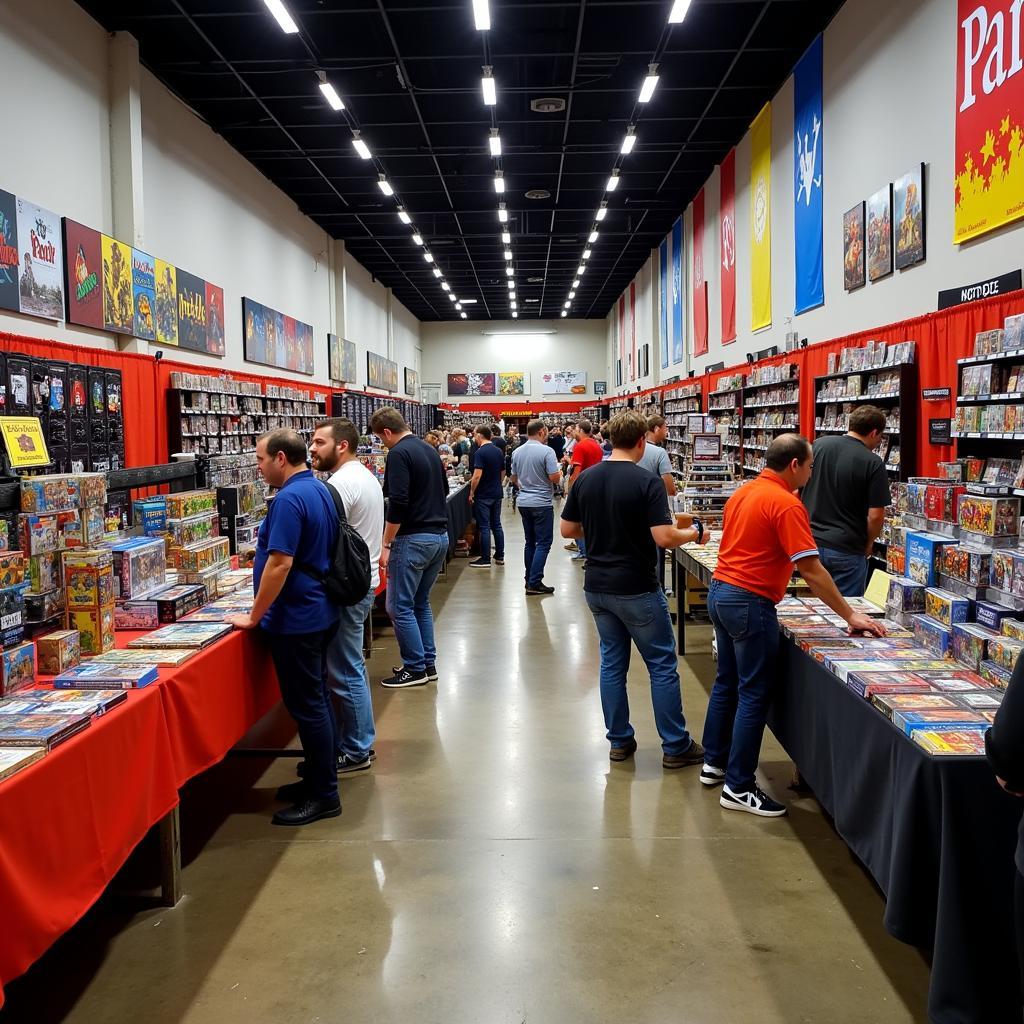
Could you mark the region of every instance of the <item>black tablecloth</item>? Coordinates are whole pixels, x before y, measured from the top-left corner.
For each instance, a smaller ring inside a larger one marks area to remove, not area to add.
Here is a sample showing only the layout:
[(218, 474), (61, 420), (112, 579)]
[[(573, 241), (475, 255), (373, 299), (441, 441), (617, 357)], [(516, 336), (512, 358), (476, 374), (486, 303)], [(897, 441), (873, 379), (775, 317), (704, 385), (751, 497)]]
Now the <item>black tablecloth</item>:
[(895, 938), (933, 952), (928, 1019), (938, 1024), (1016, 1024), (1022, 1020), (1013, 916), (1014, 856), (1022, 804), (999, 789), (984, 758), (933, 757), (897, 731), (888, 719), (789, 641), (782, 640), (777, 691), (768, 723), (823, 807), (833, 818), (838, 832), (870, 872), (886, 896), (885, 927)]
[(461, 538), (470, 520), (471, 515), (469, 500), (469, 482), (450, 494), (447, 499), (447, 514), (449, 545), (448, 552), (449, 559), (453, 556), (457, 540)]

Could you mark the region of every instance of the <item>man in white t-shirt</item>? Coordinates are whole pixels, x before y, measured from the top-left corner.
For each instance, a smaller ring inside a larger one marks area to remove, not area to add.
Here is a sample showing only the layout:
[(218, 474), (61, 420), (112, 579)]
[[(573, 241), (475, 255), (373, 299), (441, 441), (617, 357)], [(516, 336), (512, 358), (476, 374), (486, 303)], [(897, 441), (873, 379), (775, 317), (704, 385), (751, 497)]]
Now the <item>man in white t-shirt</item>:
[(382, 488), (377, 479), (358, 459), (359, 434), (355, 426), (349, 419), (336, 418), (317, 425), (310, 447), (313, 469), (332, 474), (328, 482), (341, 496), (348, 521), (369, 547), (371, 586), (365, 597), (355, 605), (341, 608), (338, 630), (327, 651), (328, 680), (334, 697), (336, 745), (339, 775), (369, 769), (374, 755), (375, 729), (368, 677), (363, 656), (364, 627), (380, 582), (379, 565), (384, 527), (384, 502)]

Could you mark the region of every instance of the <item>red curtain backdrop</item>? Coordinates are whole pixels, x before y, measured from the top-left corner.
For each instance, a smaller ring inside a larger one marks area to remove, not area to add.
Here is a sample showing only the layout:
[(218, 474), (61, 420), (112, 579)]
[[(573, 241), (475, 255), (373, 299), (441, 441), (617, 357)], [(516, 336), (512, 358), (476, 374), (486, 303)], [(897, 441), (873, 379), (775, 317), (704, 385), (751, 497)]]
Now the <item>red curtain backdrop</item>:
[(719, 221), (721, 300), (722, 343), (727, 344), (736, 341), (736, 258), (735, 235), (735, 148), (724, 159), (720, 169), (720, 208)]
[(706, 354), (708, 350), (708, 309), (706, 296), (704, 258), (705, 236), (705, 195), (703, 187), (693, 201), (693, 295), (694, 357)]

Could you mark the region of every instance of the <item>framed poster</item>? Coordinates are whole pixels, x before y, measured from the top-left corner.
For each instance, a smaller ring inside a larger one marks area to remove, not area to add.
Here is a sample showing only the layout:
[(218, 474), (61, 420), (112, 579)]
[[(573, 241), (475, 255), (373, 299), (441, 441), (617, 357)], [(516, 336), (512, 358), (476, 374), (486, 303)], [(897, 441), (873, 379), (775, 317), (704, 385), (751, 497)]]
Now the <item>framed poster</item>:
[(893, 272), (892, 231), (892, 184), (890, 183), (870, 197), (867, 203), (867, 259), (869, 280), (873, 282), (882, 279)]
[(394, 393), (398, 391), (398, 364), (372, 351), (367, 351), (367, 386)]
[(498, 394), (502, 396), (526, 396), (530, 391), (529, 373), (524, 372), (499, 372), (498, 377)]
[(328, 333), (327, 337), (328, 343), (328, 373), (330, 381), (338, 383), (347, 383), (346, 379), (343, 375), (343, 349), (341, 340), (336, 334)]
[(582, 370), (546, 371), (542, 376), (542, 394), (585, 394), (587, 389), (587, 372)]
[(404, 370), (404, 390), (406, 395), (415, 397), (418, 385), (418, 374), (407, 366)]
[(207, 317), (206, 328), (207, 352), (214, 355), (225, 355), (225, 347), (224, 293), (223, 289), (207, 281), (206, 286), (206, 313)]
[(157, 259), (155, 263), (156, 275), (156, 331), (158, 343), (178, 347), (177, 311), (177, 296), (176, 267)]
[(18, 279), (19, 273), (19, 252), (17, 222), (17, 207), (16, 196), (0, 189), (0, 308), (18, 311), (19, 307)]
[(686, 433), (693, 435), (699, 434), (704, 432), (705, 420), (704, 414), (687, 414), (687, 422)]
[[(100, 279), (102, 262), (100, 233), (64, 217), (64, 266), (67, 322), (102, 330), (103, 324), (102, 290)], [(3, 300), (3, 264), (2, 243), (0, 243), (0, 306), (7, 305)], [(3, 221), (3, 203), (0, 195), (0, 221)], [(4, 232), (0, 224), (0, 236)]]
[(206, 282), (178, 268), (176, 276), (177, 287), (178, 341), (179, 347), (194, 351), (207, 352), (206, 319)]
[(101, 237), (103, 308), (104, 329), (112, 332), (130, 335), (134, 327), (134, 307), (131, 274), (131, 247), (105, 234)]
[(925, 260), (924, 166), (921, 162), (916, 168), (897, 179), (894, 185), (895, 259), (896, 269), (904, 269)]
[(246, 361), (272, 366), (300, 373), (312, 375), (314, 371), (313, 332), (312, 326), (265, 306), (247, 297), (242, 298), (244, 357)]
[(20, 312), (59, 321), (64, 315), (63, 246), (58, 215), (18, 197), (16, 201), (18, 250), (20, 255), (19, 304)]
[(492, 373), (473, 372), (447, 375), (447, 392), (449, 396), (467, 396), (471, 397), (484, 396), (494, 396), (496, 392), (496, 374)]
[(714, 432), (709, 434), (696, 434), (693, 438), (693, 461), (721, 461), (722, 453), (722, 436)]
[(151, 341), (156, 340), (156, 332), (154, 316), (155, 300), (155, 261), (151, 256), (133, 248), (131, 269), (132, 275), (132, 288), (134, 315), (133, 324), (133, 333), (135, 337)]
[(849, 291), (856, 290), (866, 283), (866, 252), (864, 243), (865, 231), (865, 203), (861, 201), (843, 215), (843, 248), (844, 270), (844, 290)]

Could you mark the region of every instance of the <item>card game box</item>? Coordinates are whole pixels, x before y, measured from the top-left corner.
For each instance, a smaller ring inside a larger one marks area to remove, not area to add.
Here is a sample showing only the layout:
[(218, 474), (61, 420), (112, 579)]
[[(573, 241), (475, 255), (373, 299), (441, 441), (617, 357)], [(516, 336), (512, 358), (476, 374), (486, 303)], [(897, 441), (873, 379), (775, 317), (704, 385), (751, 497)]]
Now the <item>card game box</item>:
[(76, 607), (67, 609), (67, 628), (79, 631), (82, 654), (95, 655), (112, 649), (115, 643), (114, 630), (114, 604), (98, 607)]
[(900, 666), (897, 662), (877, 659), (862, 659), (860, 660), (837, 660), (829, 669), (845, 684), (853, 673), (883, 672), (896, 672)]
[(217, 537), (181, 548), (177, 553), (177, 568), (183, 572), (200, 572), (214, 566), (230, 562), (230, 548), (227, 538)]
[(125, 601), (115, 609), (115, 629), (155, 629), (162, 625), (174, 623), (207, 603), (207, 593), (204, 586), (179, 584), (162, 588), (141, 598)]
[(940, 755), (985, 755), (984, 731), (977, 729), (933, 729), (914, 729), (911, 734), (912, 740), (931, 754)]
[(925, 515), (927, 519), (951, 523), (956, 523), (958, 506), (966, 489), (962, 485), (950, 484), (946, 485), (930, 484), (926, 486), (925, 501)]
[(980, 625), (969, 623), (957, 623), (952, 626), (951, 647), (953, 659), (977, 672), (980, 663), (988, 658), (988, 644), (991, 639), (999, 639), (1000, 634)]
[(1004, 635), (1014, 639), (1024, 641), (1024, 622), (1014, 618), (1007, 617), (1002, 620), (1000, 627), (1000, 631)]
[(934, 587), (937, 583), (937, 576), (943, 550), (947, 546), (956, 543), (939, 535), (912, 531), (906, 533), (906, 576), (928, 587)]
[(17, 585), (25, 581), (26, 573), (26, 558), (19, 549), (0, 552), (0, 587), (7, 587)]
[(217, 491), (208, 489), (200, 489), (164, 495), (167, 519), (185, 519), (203, 513), (217, 511)]
[(898, 710), (893, 712), (892, 720), (894, 725), (909, 737), (914, 729), (924, 729), (947, 728), (987, 730), (990, 723), (981, 713), (963, 708), (954, 707), (930, 710)]
[(882, 672), (869, 671), (850, 673), (847, 679), (847, 687), (860, 696), (870, 699), (874, 694), (924, 692), (932, 690), (929, 682), (916, 673), (908, 671)]
[(926, 615), (917, 614), (912, 617), (914, 634), (919, 643), (931, 654), (938, 658), (952, 658), (951, 644), (952, 638), (952, 632), (950, 627)]
[(153, 497), (155, 498), (136, 499), (132, 506), (134, 524), (146, 535), (151, 535), (165, 530), (167, 518), (167, 510), (166, 503), (163, 497)]
[(942, 573), (973, 587), (986, 587), (990, 584), (991, 572), (991, 553), (959, 545), (955, 546), (950, 545), (944, 548), (942, 554)]
[(144, 596), (165, 586), (166, 554), (164, 542), (157, 538), (137, 537), (111, 545), (110, 549), (113, 557), (114, 589), (116, 598), (123, 601)]
[(981, 663), (978, 670), (983, 679), (990, 684), (1001, 689), (1005, 690), (1008, 685), (1012, 674), (1010, 670), (990, 660), (986, 660)]
[(1020, 505), (1020, 498), (994, 497), (969, 494), (964, 494), (959, 501), (958, 523), (962, 531), (989, 537), (1005, 537), (1019, 535)]
[(1024, 643), (1004, 635), (1000, 635), (988, 642), (988, 660), (994, 662), (1007, 670), (1012, 672), (1020, 653), (1024, 648)]
[(54, 687), (58, 690), (73, 689), (110, 689), (117, 688), (124, 690), (143, 687), (155, 681), (158, 677), (158, 670), (154, 664), (122, 665), (94, 660), (64, 671), (55, 678)]
[[(1002, 631), (1003, 622), (1009, 620), (1018, 620), (1024, 613), (1013, 608), (992, 601), (976, 601), (975, 606), (975, 619), (978, 624), (996, 631)], [(1024, 638), (1023, 634), (1017, 638)], [(1024, 628), (1024, 623), (1019, 624)]]
[(112, 553), (107, 550), (84, 550), (65, 552), (63, 560), (67, 609), (97, 608), (113, 604), (116, 593)]
[(958, 622), (966, 622), (969, 616), (970, 606), (970, 601), (966, 598), (945, 590), (930, 587), (926, 589), (925, 600), (925, 614), (949, 627)]
[(219, 534), (219, 519), (215, 512), (209, 512), (183, 519), (168, 519), (163, 532), (169, 543), (178, 547), (182, 547), (215, 537)]
[(874, 694), (871, 698), (871, 704), (892, 720), (895, 711), (950, 709), (959, 707), (955, 700), (947, 695), (927, 692), (917, 692), (915, 693), (900, 693)]
[(200, 572), (179, 572), (179, 579), (182, 584), (196, 585), (205, 587), (208, 599), (215, 600), (221, 595), (221, 579), (225, 572), (223, 562)]
[(1024, 580), (1024, 553), (1013, 549), (1002, 549), (991, 552), (991, 586), (1007, 593), (1013, 593), (1016, 579)]
[(887, 608), (892, 611), (913, 613), (925, 611), (925, 585), (903, 576), (895, 576), (890, 579), (887, 598)]
[(204, 648), (229, 633), (233, 627), (222, 623), (184, 623), (178, 622), (160, 628), (149, 634), (130, 641), (128, 645), (129, 649), (142, 649), (154, 647), (171, 647)]
[(60, 630), (38, 637), (36, 642), (38, 672), (48, 675), (56, 675), (78, 665), (81, 660), (80, 634), (75, 630)]
[(28, 513), (19, 516), (19, 542), (22, 552), (28, 556), (58, 551), (61, 547), (61, 535), (58, 525), (58, 513), (46, 513), (42, 514)]

